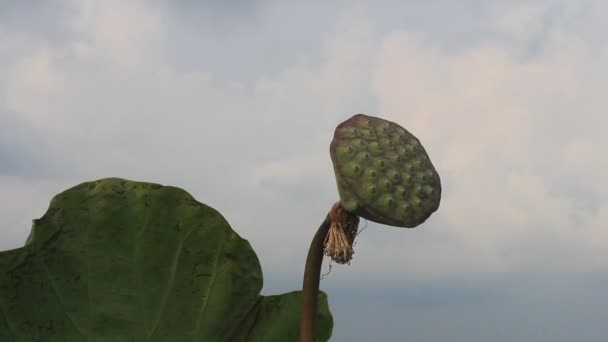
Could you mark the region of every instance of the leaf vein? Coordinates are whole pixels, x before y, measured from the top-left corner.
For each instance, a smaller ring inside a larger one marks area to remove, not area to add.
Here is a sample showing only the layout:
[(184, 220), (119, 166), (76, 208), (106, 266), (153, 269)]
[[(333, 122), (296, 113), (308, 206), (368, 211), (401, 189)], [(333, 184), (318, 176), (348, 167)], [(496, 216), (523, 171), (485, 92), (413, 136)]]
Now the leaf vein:
[[(173, 258), (170, 271), (170, 275), (169, 280), (162, 297), (161, 301), (161, 305), (155, 321), (154, 326), (148, 336), (148, 340), (153, 336), (157, 329), (164, 310), (165, 310), (169, 294), (171, 289), (173, 288), (176, 276), (176, 271), (181, 255), (183, 245), (183, 241), (181, 238), (178, 243), (177, 250)], [(181, 227), (181, 222), (179, 224)]]
[(16, 341), (16, 334), (11, 325), (8, 318), (8, 315), (2, 305), (0, 305), (1, 313), (2, 311), (2, 316), (4, 319), (8, 328), (9, 335), (12, 337), (13, 341)]
[(50, 271), (48, 267), (42, 260), (38, 260), (38, 264), (40, 264), (48, 280), (53, 293), (56, 298), (63, 309), (64, 313), (78, 333), (86, 340), (86, 335), (83, 331), (81, 327), (77, 324), (72, 316), (68, 313), (67, 309), (63, 300), (59, 294), (59, 291), (53, 279), (52, 279)]
[(218, 263), (225, 246), (229, 236), (225, 236), (216, 253), (213, 264), (212, 271), (212, 275), (208, 286), (203, 297), (203, 302), (200, 310), (198, 314), (198, 318), (196, 324), (196, 328), (194, 337), (193, 341), (197, 341), (199, 337), (200, 329), (200, 325), (202, 318), (203, 314), (207, 308), (207, 304), (209, 301), (209, 295), (215, 283), (215, 279), (217, 278), (218, 274)]

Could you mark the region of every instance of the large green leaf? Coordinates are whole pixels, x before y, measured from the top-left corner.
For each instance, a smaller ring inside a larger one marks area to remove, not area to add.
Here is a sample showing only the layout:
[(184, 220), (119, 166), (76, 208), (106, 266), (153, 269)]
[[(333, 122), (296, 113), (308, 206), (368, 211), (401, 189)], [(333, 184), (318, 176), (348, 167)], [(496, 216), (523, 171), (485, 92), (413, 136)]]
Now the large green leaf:
[[(78, 185), (54, 197), (46, 214), (35, 222), (25, 247), (0, 253), (0, 342), (37, 341), (51, 342), (56, 341), (118, 342), (161, 341), (174, 342), (209, 341), (298, 341), (301, 291), (274, 296), (261, 296), (262, 274), (258, 259), (248, 242), (237, 235), (217, 211), (197, 201), (180, 188), (109, 178)], [(332, 328), (332, 319), (325, 294), (320, 294), (319, 335), (321, 340), (329, 340)]]

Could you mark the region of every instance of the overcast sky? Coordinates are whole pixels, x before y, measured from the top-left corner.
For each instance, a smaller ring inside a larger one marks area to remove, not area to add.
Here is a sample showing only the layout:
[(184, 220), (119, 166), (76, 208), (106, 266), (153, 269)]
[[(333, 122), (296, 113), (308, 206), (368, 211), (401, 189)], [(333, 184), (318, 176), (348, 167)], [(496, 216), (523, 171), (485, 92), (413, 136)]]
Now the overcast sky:
[(0, 250), (23, 246), (34, 218), (41, 217), (53, 195), (81, 182), (112, 176), (179, 186), (222, 213), (240, 235), (249, 240), (259, 256), (265, 275), (265, 294), (299, 289), (305, 255), (312, 235), (338, 196), (328, 150), (335, 126), (357, 112), (397, 121), (421, 140), (443, 180), (441, 208), (421, 227), (407, 230), (370, 223), (358, 238), (351, 266), (335, 266), (320, 286), (328, 293), (335, 322), (333, 341), (605, 341), (608, 301), (605, 292), (608, 275), (608, 134), (608, 95), (608, 1), (333, 1), (330, 5), (320, 1), (28, 1), (7, 0), (0, 5)]

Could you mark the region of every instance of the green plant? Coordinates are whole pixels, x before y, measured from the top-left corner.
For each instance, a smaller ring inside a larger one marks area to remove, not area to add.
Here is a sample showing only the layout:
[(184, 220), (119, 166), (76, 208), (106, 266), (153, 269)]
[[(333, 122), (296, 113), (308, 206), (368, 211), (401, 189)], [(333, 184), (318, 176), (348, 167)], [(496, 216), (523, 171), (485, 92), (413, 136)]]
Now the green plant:
[(440, 179), (419, 140), (397, 124), (359, 113), (337, 126), (330, 148), (340, 199), (332, 207), (313, 238), (307, 257), (302, 291), (273, 296), (261, 296), (262, 274), (258, 259), (247, 241), (238, 236), (219, 213), (178, 188), (112, 178), (83, 183), (55, 196), (43, 217), (34, 221), (31, 233), (24, 247), (0, 253), (0, 341), (202, 341), (285, 342), (299, 339), (304, 342), (330, 339), (333, 322), (325, 294), (318, 291), (323, 254), (342, 264), (351, 260), (360, 217), (380, 223), (401, 227), (414, 227), (425, 221), (439, 206), (441, 191)]
[(417, 138), (396, 123), (363, 114), (357, 114), (337, 126), (330, 147), (330, 153), (334, 168), (340, 201), (334, 204), (317, 231), (311, 243), (305, 267), (303, 286), (302, 311), (300, 326), (300, 342), (316, 341), (316, 327), (317, 301), (323, 253), (339, 263), (346, 263), (351, 260), (353, 253), (352, 247), (357, 231), (360, 217), (379, 223), (400, 227), (412, 228), (424, 222), (439, 206), (441, 194), (441, 184), (440, 179), (423, 146)]
[[(249, 243), (232, 230), (226, 220), (214, 209), (197, 201), (188, 193), (178, 188), (113, 178), (79, 184), (55, 196), (43, 217), (35, 221), (25, 247), (0, 253), (0, 342), (41, 341), (47, 342), (62, 341), (178, 341), (213, 342), (218, 341), (269, 342), (297, 341), (299, 333), (301, 291), (273, 296), (261, 296), (262, 274), (259, 262)], [(322, 340), (329, 340), (333, 324), (325, 293), (318, 296), (320, 326), (316, 330)]]

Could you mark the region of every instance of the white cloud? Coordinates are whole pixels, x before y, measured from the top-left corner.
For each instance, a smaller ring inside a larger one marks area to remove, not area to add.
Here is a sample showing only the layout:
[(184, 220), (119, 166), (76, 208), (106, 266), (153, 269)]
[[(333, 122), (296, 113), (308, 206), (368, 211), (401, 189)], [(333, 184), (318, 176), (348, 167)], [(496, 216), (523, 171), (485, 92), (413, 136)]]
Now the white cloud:
[(48, 207), (50, 199), (47, 194), (56, 194), (72, 186), (69, 182), (53, 180), (39, 180), (30, 178), (25, 179), (15, 176), (8, 176), (0, 175), (0, 189), (2, 189), (0, 196), (2, 204), (0, 207), (0, 216), (2, 219), (0, 233), (0, 250), (10, 249), (19, 247), (23, 245), (32, 224), (32, 220), (42, 217)]
[(32, 121), (49, 121), (50, 109), (54, 103), (54, 99), (61, 91), (63, 87), (63, 81), (62, 76), (55, 68), (53, 64), (53, 51), (48, 47), (41, 47), (31, 55), (21, 59), (14, 64), (9, 73), (7, 81), (6, 106), (11, 109), (26, 116)]
[[(294, 193), (287, 203), (285, 189), (303, 182), (312, 186), (300, 187), (306, 189), (324, 187), (333, 176), (329, 159), (328, 146), (336, 121), (345, 118), (366, 103), (364, 93), (370, 68), (357, 72), (370, 58), (367, 48), (373, 41), (370, 25), (346, 31), (337, 30), (322, 53), (326, 62), (321, 66), (300, 65), (287, 67), (275, 77), (264, 77), (252, 83), (227, 82), (216, 79), (213, 72), (179, 72), (161, 58), (148, 58), (139, 48), (159, 49), (159, 56), (163, 54), (163, 23), (154, 10), (146, 7), (126, 9), (134, 18), (118, 15), (124, 5), (82, 3), (75, 27), (78, 34), (71, 45), (49, 47), (48, 54), (60, 58), (45, 64), (61, 82), (61, 92), (55, 92), (43, 111), (37, 107), (25, 108), (25, 101), (13, 108), (22, 115), (32, 116), (31, 124), (43, 129), (52, 156), (65, 165), (68, 181), (74, 183), (103, 177), (114, 176), (181, 186), (203, 201), (223, 212), (237, 231), (252, 241), (264, 263), (271, 269), (292, 269), (283, 261), (300, 257), (316, 227), (337, 196), (335, 185), (330, 183), (332, 198), (320, 204), (322, 211), (303, 207)], [(36, 94), (32, 88), (20, 87), (14, 79), (8, 85), (12, 99), (28, 99)], [(285, 225), (296, 217), (309, 217), (311, 211), (314, 216), (311, 222)], [(355, 10), (342, 19), (355, 21), (363, 12)], [(275, 239), (291, 241), (277, 253)], [(278, 181), (279, 187), (266, 190), (264, 180)], [(47, 192), (38, 196), (47, 201), (57, 192)], [(151, 41), (146, 32), (160, 31)], [(19, 228), (23, 236), (27, 234), (29, 226)], [(325, 179), (318, 181), (319, 173), (325, 173)], [(293, 236), (303, 236), (300, 244)], [(23, 240), (13, 240), (16, 248)], [(33, 78), (34, 85), (44, 79)]]
[(83, 35), (85, 39), (74, 42), (73, 48), (76, 55), (82, 57), (108, 57), (113, 62), (126, 67), (134, 67), (141, 63), (148, 64), (152, 61), (162, 60), (165, 52), (161, 43), (165, 38), (165, 29), (160, 9), (145, 1), (131, 1), (127, 2), (112, 0), (102, 2), (86, 0), (87, 1), (72, 1), (78, 14), (73, 24), (74, 31)]
[[(608, 82), (602, 75), (608, 68), (606, 46), (591, 44), (576, 32), (556, 24), (547, 29), (541, 52), (523, 61), (505, 41), (490, 40), (451, 53), (423, 34), (396, 30), (384, 36), (376, 31), (377, 22), (367, 16), (365, 7), (356, 7), (339, 15), (334, 30), (315, 51), (322, 61), (320, 65), (301, 63), (275, 66), (277, 71), (254, 80), (226, 81), (202, 64), (197, 72), (177, 71), (167, 60), (167, 28), (162, 11), (146, 2), (74, 2), (77, 13), (70, 45), (49, 45), (24, 35), (35, 48), (25, 49), (21, 40), (10, 41), (0, 52), (18, 46), (25, 56), (3, 66), (11, 77), (0, 88), (12, 109), (43, 131), (52, 157), (64, 163), (69, 179), (50, 181), (53, 186), (28, 185), (36, 189), (14, 196), (26, 183), (11, 177), (12, 187), (0, 194), (3, 201), (11, 200), (17, 206), (30, 208), (30, 197), (45, 204), (60, 186), (110, 175), (181, 186), (220, 211), (257, 250), (267, 271), (300, 274), (300, 265), (313, 232), (337, 196), (327, 149), (336, 124), (357, 112), (375, 114), (400, 123), (421, 139), (445, 183), (441, 207), (421, 230), (406, 231), (385, 227), (374, 233), (371, 226), (360, 238), (350, 277), (392, 273), (379, 266), (400, 265), (399, 276), (435, 277), (472, 272), (502, 272), (540, 264), (551, 257), (573, 267), (604, 267), (607, 223), (608, 185), (602, 173), (607, 163), (599, 156), (608, 144), (603, 131), (608, 122), (603, 113)], [(538, 32), (539, 9), (517, 9), (503, 13), (495, 27), (524, 40)], [(560, 186), (573, 182), (598, 198), (598, 211), (584, 208)], [(43, 213), (37, 208), (37, 213), (8, 210), (8, 223), (24, 222)], [(538, 245), (538, 249), (519, 247), (524, 244)], [(25, 236), (30, 225), (19, 227)]]
[[(594, 77), (592, 70), (605, 70), (608, 66), (605, 46), (591, 46), (573, 32), (564, 32), (557, 28), (549, 32), (545, 48), (536, 56), (523, 60), (513, 53), (508, 43), (486, 42), (454, 55), (443, 51), (426, 40), (423, 35), (397, 31), (384, 38), (375, 64), (373, 89), (380, 102), (381, 111), (411, 130), (424, 143), (440, 173), (450, 181), (445, 186), (440, 210), (436, 214), (445, 222), (445, 226), (434, 225), (433, 229), (448, 230), (460, 238), (452, 241), (469, 250), (475, 250), (496, 269), (517, 270), (543, 255), (566, 261), (566, 254), (576, 253), (576, 263), (566, 262), (556, 267), (606, 267), (605, 250), (591, 246), (604, 245), (606, 236), (598, 227), (608, 225), (602, 212), (594, 214), (577, 206), (577, 200), (563, 192), (558, 180), (583, 178), (597, 185), (606, 185), (604, 178), (600, 174), (604, 164), (598, 152), (608, 146), (603, 133), (593, 127), (601, 123), (608, 123), (600, 112), (606, 107), (599, 105), (608, 86), (603, 79)], [(525, 240), (537, 242), (539, 249), (521, 251), (529, 257), (499, 257)], [(440, 274), (449, 268), (454, 272), (469, 269), (474, 263), (456, 257), (439, 261), (451, 267), (439, 267)], [(519, 26), (516, 16), (527, 14), (522, 20), (536, 22), (537, 11), (523, 13), (517, 10), (498, 25)], [(557, 241), (576, 245), (575, 249), (564, 249), (559, 256), (551, 246)], [(514, 32), (521, 36), (531, 36), (537, 29), (523, 27)], [(394, 252), (402, 263), (412, 255), (398, 251), (396, 245)], [(607, 187), (588, 188), (593, 195), (602, 195)], [(426, 266), (436, 269), (435, 261), (420, 261)], [(555, 240), (534, 240), (545, 235)], [(591, 252), (582, 250), (580, 243), (591, 248)], [(479, 264), (478, 271), (485, 271), (485, 265)], [(567, 174), (561, 166), (569, 166)]]
[(518, 40), (526, 40), (540, 32), (542, 28), (542, 18), (547, 9), (546, 6), (541, 6), (537, 4), (522, 4), (514, 5), (510, 4), (508, 5), (497, 6), (494, 10), (492, 23), (494, 24), (494, 28), (499, 32), (505, 33)]

